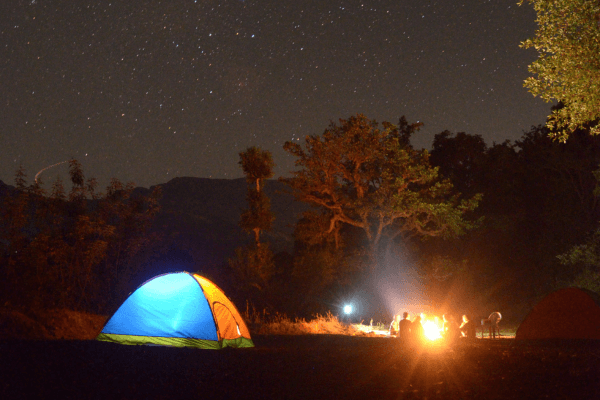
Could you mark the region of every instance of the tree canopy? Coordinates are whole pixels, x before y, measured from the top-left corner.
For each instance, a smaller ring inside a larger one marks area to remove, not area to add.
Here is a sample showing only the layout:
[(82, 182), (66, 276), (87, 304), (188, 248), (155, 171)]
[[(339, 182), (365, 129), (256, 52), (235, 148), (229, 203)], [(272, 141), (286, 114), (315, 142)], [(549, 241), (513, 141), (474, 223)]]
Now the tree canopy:
[[(529, 67), (529, 71), (535, 75), (527, 78), (524, 84), (532, 94), (549, 102), (555, 100), (561, 102), (565, 106), (554, 109), (548, 119), (548, 127), (553, 131), (555, 136), (564, 141), (577, 128), (590, 124), (590, 134), (600, 134), (600, 3), (596, 0), (528, 0), (536, 10), (538, 28), (534, 36), (520, 44), (524, 48), (535, 48), (540, 56)], [(526, 1), (521, 0), (519, 5)]]
[(298, 158), (295, 163), (298, 168), (291, 178), (281, 178), (292, 187), (297, 198), (323, 210), (327, 220), (325, 233), (336, 237), (336, 244), (340, 243), (340, 229), (345, 226), (357, 228), (363, 232), (371, 251), (375, 250), (384, 237), (393, 240), (398, 237), (409, 238), (415, 236), (458, 236), (474, 225), (463, 216), (478, 205), (479, 196), (464, 200), (454, 191), (451, 182), (438, 177), (438, 170), (429, 164), (429, 155), (426, 150), (416, 151), (409, 144), (410, 135), (420, 128), (420, 124), (408, 124), (405, 118), (401, 118), (397, 126), (383, 121), (381, 130), (376, 121), (359, 114), (346, 120), (340, 119), (338, 124), (332, 122), (322, 135), (308, 136), (304, 147), (295, 142), (286, 142), (283, 149)]
[[(451, 278), (443, 282), (431, 278), (432, 286), (442, 287), (451, 294), (452, 301), (460, 300), (458, 293), (479, 293), (483, 299), (493, 298), (504, 303), (506, 308), (516, 296), (525, 298), (546, 293), (561, 285), (591, 283), (598, 272), (589, 255), (596, 251), (589, 241), (585, 246), (574, 246), (585, 241), (591, 231), (595, 230), (600, 219), (600, 200), (594, 191), (600, 173), (596, 172), (600, 161), (600, 136), (591, 136), (587, 130), (575, 130), (565, 143), (553, 140), (547, 126), (533, 127), (514, 143), (506, 142), (487, 148), (477, 135), (443, 132), (435, 136), (431, 158), (432, 164), (439, 166), (441, 175), (459, 180), (458, 186), (463, 193), (483, 193), (483, 198), (474, 214), (485, 217), (480, 228), (456, 240), (448, 241), (430, 240), (423, 244), (420, 253), (426, 272), (433, 276), (453, 272)], [(588, 257), (591, 262), (584, 260), (581, 255)], [(567, 254), (559, 259), (558, 254)]]
[(256, 191), (260, 191), (260, 183), (267, 179), (273, 178), (273, 172), (274, 164), (271, 153), (268, 151), (264, 151), (257, 147), (254, 146), (249, 148), (244, 152), (239, 152), (240, 159), (239, 164), (242, 168), (247, 180), (249, 184), (256, 184)]
[(270, 201), (263, 191), (264, 181), (273, 176), (274, 163), (270, 152), (254, 146), (239, 154), (240, 159), (239, 164), (242, 168), (248, 184), (247, 199), (249, 209), (242, 211), (239, 225), (246, 233), (254, 232), (255, 241), (252, 245), (236, 248), (234, 257), (227, 260), (242, 286), (253, 287), (261, 291), (266, 288), (274, 272), (274, 266), (273, 255), (268, 242), (261, 243), (260, 238), (261, 231), (267, 231), (271, 229), (274, 218), (270, 206)]
[(262, 190), (261, 190), (265, 180), (271, 178), (273, 174), (274, 163), (270, 151), (264, 151), (257, 147), (250, 147), (244, 152), (239, 153), (240, 159), (239, 163), (243, 170), (249, 185), (247, 196), (249, 209), (243, 211), (241, 218), (240, 225), (243, 230), (247, 232), (254, 232), (256, 244), (259, 246), (260, 242), (259, 238), (261, 230), (267, 231), (271, 229), (273, 218), (270, 208), (270, 202)]

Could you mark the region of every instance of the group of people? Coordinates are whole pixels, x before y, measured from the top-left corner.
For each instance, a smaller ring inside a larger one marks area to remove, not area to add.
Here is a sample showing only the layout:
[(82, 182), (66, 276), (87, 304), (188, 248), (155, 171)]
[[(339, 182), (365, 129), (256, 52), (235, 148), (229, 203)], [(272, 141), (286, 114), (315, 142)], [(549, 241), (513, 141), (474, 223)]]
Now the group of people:
[[(389, 335), (397, 337), (406, 340), (420, 340), (425, 337), (424, 324), (427, 318), (425, 314), (418, 315), (411, 321), (409, 312), (404, 312), (401, 319), (399, 314), (395, 316), (389, 327)], [(441, 323), (441, 329), (440, 333), (442, 337), (449, 341), (453, 341), (463, 337), (470, 339), (476, 338), (477, 326), (467, 315), (462, 315), (462, 323), (459, 325), (455, 320), (453, 316), (444, 314)], [(438, 316), (433, 316), (435, 326), (439, 326), (440, 322)]]
[(389, 331), (389, 335), (404, 339), (405, 340), (412, 339), (418, 336), (419, 334), (424, 335), (423, 327), (421, 323), (421, 315), (417, 316), (414, 321), (410, 321), (410, 316), (408, 312), (404, 312), (401, 319), (399, 314), (395, 316), (393, 320), (390, 325)]

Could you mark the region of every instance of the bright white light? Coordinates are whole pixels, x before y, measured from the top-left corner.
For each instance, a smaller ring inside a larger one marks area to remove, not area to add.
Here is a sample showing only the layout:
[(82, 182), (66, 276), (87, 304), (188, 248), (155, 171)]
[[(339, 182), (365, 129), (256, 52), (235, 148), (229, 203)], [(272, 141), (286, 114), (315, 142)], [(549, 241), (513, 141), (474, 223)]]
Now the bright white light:
[(441, 328), (436, 325), (435, 322), (431, 321), (427, 321), (423, 324), (424, 332), (425, 336), (430, 340), (436, 340), (441, 338)]
[(351, 314), (352, 312), (352, 306), (350, 305), (345, 305), (344, 308), (344, 313), (347, 314)]

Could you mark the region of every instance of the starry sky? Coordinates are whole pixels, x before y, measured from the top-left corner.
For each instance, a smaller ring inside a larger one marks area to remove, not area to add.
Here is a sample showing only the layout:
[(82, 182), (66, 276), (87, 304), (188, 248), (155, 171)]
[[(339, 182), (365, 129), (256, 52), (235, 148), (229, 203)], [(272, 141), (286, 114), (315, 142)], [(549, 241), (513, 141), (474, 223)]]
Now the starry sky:
[[(412, 141), (416, 148), (429, 148), (434, 135), (444, 130), (481, 135), (487, 143), (519, 140), (526, 129), (544, 122), (551, 105), (531, 95), (521, 84), (528, 75), (527, 66), (537, 57), (534, 50), (519, 49), (519, 43), (535, 33), (535, 14), (529, 3), (519, 7), (516, 0), (134, 0), (19, 0), (0, 3), (0, 180), (13, 185), (15, 170), (22, 164), (31, 182), (39, 170), (74, 157), (82, 163), (86, 177), (96, 177), (104, 187), (112, 176), (145, 188), (181, 176), (230, 179), (242, 177), (238, 153), (254, 145), (271, 152), (276, 163), (275, 176), (288, 175), (295, 160), (281, 149), (286, 141), (303, 140), (306, 135), (321, 134), (330, 122), (360, 113), (380, 121), (397, 122), (400, 116), (426, 124)], [(40, 176), (47, 186), (59, 177), (67, 181), (67, 163), (45, 170)]]

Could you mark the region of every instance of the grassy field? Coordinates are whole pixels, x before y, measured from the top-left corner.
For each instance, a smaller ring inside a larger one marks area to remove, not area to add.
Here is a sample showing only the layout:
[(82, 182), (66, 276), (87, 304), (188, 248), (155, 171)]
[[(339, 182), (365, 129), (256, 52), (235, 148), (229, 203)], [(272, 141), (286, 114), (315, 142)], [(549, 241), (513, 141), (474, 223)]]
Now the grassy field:
[[(600, 392), (600, 344), (575, 342), (518, 343), (512, 337), (516, 329), (503, 327), (501, 339), (460, 340), (451, 345), (443, 341), (410, 343), (388, 337), (384, 326), (349, 325), (341, 323), (334, 315), (317, 316), (311, 320), (293, 319), (281, 315), (249, 317), (255, 347), (246, 349), (205, 350), (156, 346), (128, 346), (91, 340), (105, 317), (55, 310), (37, 321), (14, 313), (3, 319), (4, 334), (0, 338), (0, 399), (163, 399), (180, 398), (241, 399), (519, 399), (597, 399)], [(34, 330), (43, 325), (45, 333), (26, 340), (8, 336)]]
[(160, 399), (183, 398), (230, 399), (538, 399), (597, 399), (600, 392), (600, 346), (589, 344), (558, 343), (515, 345), (515, 339), (479, 339), (472, 341), (462, 340), (452, 346), (411, 346), (393, 338), (326, 334), (306, 335), (268, 335), (254, 334), (255, 347), (247, 349), (206, 350), (152, 346), (128, 346), (90, 340), (58, 340), (0, 341), (0, 399)]
[[(250, 321), (253, 331), (260, 334), (329, 334), (379, 336), (384, 336), (388, 334), (389, 327), (382, 323), (378, 323), (373, 325), (357, 324), (346, 324), (340, 321), (338, 317), (330, 313), (323, 315), (316, 315), (311, 320), (299, 319), (292, 319), (284, 315), (280, 315), (268, 316), (264, 314), (259, 314), (249, 315), (246, 312), (245, 317), (246, 321)], [(514, 338), (518, 327), (514, 325), (504, 325), (500, 324), (500, 336), (506, 338)], [(478, 336), (482, 336), (481, 330), (478, 330)], [(486, 330), (484, 336), (489, 336)]]

